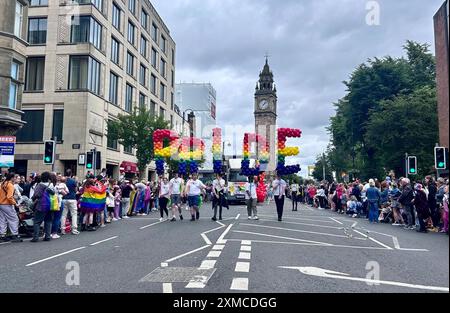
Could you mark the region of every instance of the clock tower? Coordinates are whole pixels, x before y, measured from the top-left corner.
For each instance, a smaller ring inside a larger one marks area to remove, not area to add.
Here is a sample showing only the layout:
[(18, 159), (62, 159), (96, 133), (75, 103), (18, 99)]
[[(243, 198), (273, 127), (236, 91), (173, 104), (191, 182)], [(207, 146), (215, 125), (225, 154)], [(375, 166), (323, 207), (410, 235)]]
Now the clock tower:
[(259, 80), (257, 83), (255, 93), (255, 109), (254, 113), (255, 117), (255, 130), (257, 134), (261, 134), (267, 138), (270, 148), (270, 160), (267, 171), (272, 172), (276, 169), (276, 157), (277, 147), (276, 142), (277, 108), (277, 91), (274, 83), (273, 74), (269, 66), (267, 56), (266, 58), (266, 62), (262, 71), (259, 76)]

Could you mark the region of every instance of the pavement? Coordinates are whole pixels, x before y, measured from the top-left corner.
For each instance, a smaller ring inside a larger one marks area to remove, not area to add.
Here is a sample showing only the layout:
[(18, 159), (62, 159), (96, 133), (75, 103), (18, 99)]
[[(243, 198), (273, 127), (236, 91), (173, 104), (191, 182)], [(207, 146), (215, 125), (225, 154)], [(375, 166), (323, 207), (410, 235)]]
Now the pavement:
[(210, 204), (205, 204), (201, 211), (201, 219), (196, 221), (159, 222), (159, 213), (155, 212), (148, 216), (117, 221), (95, 232), (83, 232), (78, 236), (66, 235), (59, 239), (48, 242), (33, 243), (29, 242), (0, 244), (0, 292), (66, 292), (85, 293), (101, 292), (128, 293), (258, 293), (354, 293), (384, 293), (449, 292), (449, 240), (447, 235), (436, 233), (423, 234), (386, 224), (371, 225), (364, 219), (355, 219), (325, 210), (319, 210), (300, 204), (298, 212), (292, 212), (289, 199), (286, 204), (283, 222), (278, 222), (274, 203), (261, 205), (257, 208), (260, 220), (248, 220), (245, 206), (233, 206), (224, 212), (224, 221), (212, 222)]

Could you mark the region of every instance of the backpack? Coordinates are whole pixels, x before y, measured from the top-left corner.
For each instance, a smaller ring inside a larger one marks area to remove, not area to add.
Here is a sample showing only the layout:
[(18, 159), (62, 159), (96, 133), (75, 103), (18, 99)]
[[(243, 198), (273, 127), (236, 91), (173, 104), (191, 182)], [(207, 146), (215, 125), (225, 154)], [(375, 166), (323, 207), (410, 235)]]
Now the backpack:
[(60, 211), (59, 202), (58, 197), (54, 191), (48, 187), (47, 187), (38, 201), (40, 201), (40, 211), (43, 212), (55, 212)]

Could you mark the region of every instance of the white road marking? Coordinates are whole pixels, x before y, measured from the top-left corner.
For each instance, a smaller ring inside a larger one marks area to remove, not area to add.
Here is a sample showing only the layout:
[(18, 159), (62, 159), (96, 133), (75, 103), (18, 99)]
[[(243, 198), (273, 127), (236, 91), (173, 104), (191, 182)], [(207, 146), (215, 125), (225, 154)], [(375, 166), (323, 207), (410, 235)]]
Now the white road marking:
[(398, 238), (395, 236), (378, 232), (374, 231), (370, 231), (370, 233), (375, 233), (381, 235), (387, 236), (392, 238), (394, 246), (396, 250), (404, 251), (419, 252), (429, 252), (429, 250), (425, 249), (404, 248), (401, 248), (399, 242)]
[(251, 253), (244, 252), (240, 252), (239, 255), (238, 259), (249, 260), (251, 259)]
[(326, 246), (333, 246), (332, 244), (321, 242), (307, 240), (295, 238), (280, 236), (266, 234), (260, 233), (251, 232), (243, 231), (239, 231), (235, 230), (237, 231), (232, 231), (234, 232), (262, 236), (276, 238), (291, 240), (296, 241), (311, 243)]
[(203, 234), (208, 234), (210, 233), (218, 230), (221, 229), (227, 225), (224, 225), (219, 227), (203, 232)]
[(354, 222), (351, 227), (351, 228), (355, 228), (357, 226), (358, 222)]
[(86, 248), (85, 246), (83, 247), (82, 247), (70, 250), (53, 256), (40, 260), (36, 261), (32, 263), (27, 264), (26, 267), (29, 267), (37, 264), (42, 263), (49, 260), (54, 259), (58, 257), (72, 253)]
[[(241, 223), (240, 225), (242, 225), (252, 227), (256, 227), (273, 229), (289, 231), (294, 232), (306, 233), (320, 235), (335, 237), (342, 238), (348, 238), (348, 236), (334, 234), (324, 233), (309, 231), (294, 229), (278, 227), (268, 226), (252, 224)], [(362, 238), (353, 238), (356, 239), (364, 239)]]
[(217, 223), (223, 227), (227, 226), (219, 221), (216, 221), (216, 223)]
[[(302, 220), (316, 222), (333, 223), (333, 221), (325, 220), (310, 219), (306, 218), (300, 218), (290, 217), (284, 216), (283, 219), (289, 218), (287, 219)], [(275, 216), (269, 215), (259, 214), (259, 216), (266, 217), (271, 217), (273, 218)]]
[(252, 243), (252, 241), (248, 240), (242, 240), (241, 244), (244, 245), (251, 245)]
[(212, 243), (204, 233), (202, 233), (201, 236), (207, 245), (212, 245)]
[[(291, 222), (283, 221), (283, 225), (284, 224), (301, 225), (308, 226), (325, 228), (332, 229), (342, 230), (343, 228), (344, 227), (332, 226), (322, 225), (303, 223), (295, 222)], [(269, 222), (274, 222), (275, 224), (275, 221), (273, 220), (260, 219), (260, 221)], [(278, 226), (278, 224), (280, 223), (276, 222)]]
[(330, 217), (330, 219), (341, 225), (343, 225), (343, 223), (338, 220), (334, 218)]
[(90, 244), (90, 246), (94, 246), (108, 241), (113, 240), (119, 237), (117, 236), (116, 236), (103, 240)]
[(250, 270), (250, 263), (248, 262), (238, 262), (236, 263), (235, 272), (248, 273)]
[(166, 222), (166, 221), (159, 222), (158, 220), (158, 222), (150, 224), (151, 225), (147, 225), (145, 226), (140, 228), (140, 230), (142, 230), (156, 225)]
[(393, 250), (394, 249), (389, 246), (388, 246), (373, 238), (358, 231), (354, 229), (353, 230), (353, 231), (363, 236), (365, 236), (370, 240), (380, 245), (381, 246), (382, 246), (389, 250)]
[(0, 245), (12, 244), (10, 243), (12, 242), (3, 242), (5, 243), (0, 243)]
[(224, 238), (230, 230), (232, 228), (233, 224), (230, 224), (227, 228), (221, 235), (218, 239), (217, 242), (217, 244), (224, 244), (227, 242), (224, 239)]
[(173, 293), (173, 291), (172, 284), (170, 283), (163, 283), (163, 293)]
[(206, 245), (204, 246), (190, 251), (175, 257), (165, 261), (165, 263), (170, 263), (174, 261), (182, 258), (189, 255), (197, 252), (207, 248), (211, 246), (210, 245)]
[(205, 288), (208, 278), (207, 276), (197, 276), (191, 280), (185, 287), (185, 288), (190, 289), (201, 289)]
[(216, 263), (216, 260), (204, 260), (201, 265), (200, 268), (201, 269), (213, 269)]
[(248, 288), (249, 282), (248, 278), (233, 278), (232, 284), (230, 288), (230, 290), (248, 291)]
[(161, 263), (161, 267), (168, 267), (168, 263), (163, 263), (165, 262)]
[(221, 251), (210, 251), (208, 255), (206, 256), (209, 258), (216, 258), (220, 257), (221, 253)]
[(239, 219), (241, 215), (242, 214), (238, 214), (235, 219), (235, 220), (239, 220)]
[(247, 252), (251, 252), (252, 248), (251, 246), (241, 246), (241, 251)]
[(215, 245), (213, 248), (213, 250), (218, 250), (222, 251), (224, 249), (225, 245)]
[(448, 292), (450, 291), (448, 287), (442, 287), (428, 286), (389, 281), (374, 280), (365, 278), (350, 277), (349, 274), (332, 271), (314, 267), (286, 267), (282, 266), (279, 268), (298, 270), (305, 275), (345, 280), (357, 281), (367, 283), (374, 284), (380, 284), (396, 286), (408, 288)]

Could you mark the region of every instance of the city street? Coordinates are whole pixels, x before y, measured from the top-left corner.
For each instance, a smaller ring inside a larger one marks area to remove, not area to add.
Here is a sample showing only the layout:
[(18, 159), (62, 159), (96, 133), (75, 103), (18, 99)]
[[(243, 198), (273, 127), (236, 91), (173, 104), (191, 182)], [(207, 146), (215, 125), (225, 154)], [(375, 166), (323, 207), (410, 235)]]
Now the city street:
[[(362, 292), (366, 293), (379, 292), (401, 293), (418, 292), (449, 292), (449, 240), (447, 235), (435, 233), (423, 234), (385, 224), (371, 225), (364, 219), (354, 219), (328, 211), (319, 210), (301, 205), (298, 212), (291, 212), (291, 202), (287, 200), (283, 222), (277, 222), (274, 203), (259, 207), (259, 221), (248, 220), (245, 206), (234, 206), (224, 213), (225, 219), (221, 222), (212, 222), (209, 202), (203, 206), (201, 219), (197, 222), (160, 222), (156, 212), (147, 217), (138, 217), (117, 222), (95, 232), (85, 232), (78, 236), (67, 235), (51, 242), (31, 243), (27, 241), (20, 244), (6, 243), (0, 244), (0, 292), (115, 292), (120, 293), (135, 292), (158, 293), (263, 293)], [(66, 282), (73, 260), (79, 264), (80, 286), (69, 286)]]

